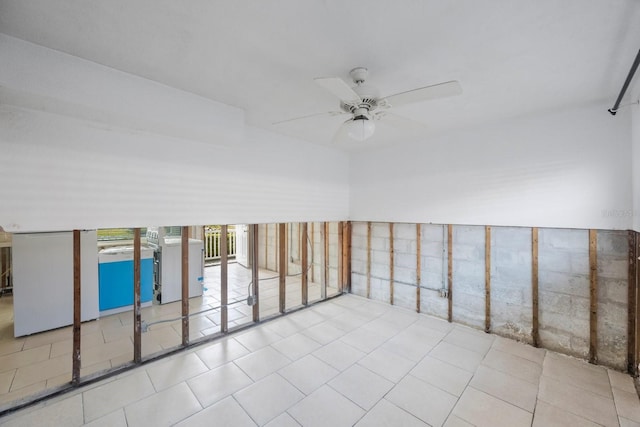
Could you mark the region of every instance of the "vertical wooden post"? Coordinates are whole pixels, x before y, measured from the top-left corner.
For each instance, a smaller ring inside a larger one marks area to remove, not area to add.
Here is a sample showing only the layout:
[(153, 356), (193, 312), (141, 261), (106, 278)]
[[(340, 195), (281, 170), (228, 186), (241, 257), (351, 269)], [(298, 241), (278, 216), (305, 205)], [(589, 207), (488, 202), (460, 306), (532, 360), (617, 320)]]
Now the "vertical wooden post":
[(452, 323), (453, 305), (452, 295), (453, 293), (453, 225), (449, 223), (447, 233), (447, 243), (448, 265), (448, 291), (447, 295), (448, 299), (448, 321)]
[(220, 256), (220, 277), (221, 293), (220, 297), (221, 305), (221, 318), (220, 329), (223, 334), (228, 332), (228, 225), (221, 225)]
[(279, 223), (279, 240), (278, 238), (279, 255), (279, 312), (284, 314), (286, 307), (285, 308), (286, 301), (286, 266), (287, 262), (286, 249), (287, 244), (286, 235), (286, 228), (287, 224), (283, 223)]
[(627, 357), (627, 370), (630, 375), (636, 376), (638, 363), (637, 356), (636, 326), (637, 306), (637, 284), (636, 279), (637, 275), (636, 268), (638, 255), (636, 251), (637, 245), (637, 233), (631, 229), (628, 233), (628, 312), (628, 333), (627, 342), (628, 346)]
[(314, 244), (315, 238), (315, 223), (311, 221), (311, 229), (309, 238), (310, 242), (309, 244), (311, 249), (310, 269), (311, 277), (311, 282), (315, 282), (315, 264), (314, 266), (315, 260), (315, 248)]
[(390, 263), (389, 267), (390, 269), (390, 275), (389, 279), (390, 285), (390, 304), (393, 305), (394, 303), (394, 236), (393, 229), (394, 223), (389, 223), (389, 242), (390, 251), (389, 249)]
[(597, 230), (591, 229), (589, 231), (589, 253), (590, 275), (590, 334), (589, 357), (589, 362), (594, 364), (597, 363), (597, 309), (598, 297), (597, 262)]
[(634, 374), (638, 376), (638, 369), (637, 367), (640, 362), (640, 316), (638, 312), (639, 307), (640, 293), (638, 289), (640, 285), (640, 260), (637, 258), (640, 257), (640, 233), (634, 231), (635, 237), (635, 277), (633, 281), (635, 285), (636, 292), (635, 307), (635, 318), (636, 322), (635, 327), (635, 360), (636, 364), (634, 367)]
[(134, 363), (140, 363), (142, 358), (141, 321), (141, 232), (140, 228), (135, 228), (134, 231), (133, 254), (133, 261), (134, 305), (133, 309), (134, 335), (133, 339), (134, 343)]
[(532, 340), (535, 347), (540, 347), (539, 328), (539, 305), (538, 284), (539, 280), (538, 269), (538, 243), (539, 235), (538, 228), (534, 227), (532, 230)]
[(265, 258), (265, 265), (264, 263), (265, 269), (268, 269), (269, 268), (268, 259), (268, 224), (264, 224), (264, 231), (265, 229), (264, 238), (265, 242), (264, 246)]
[(485, 226), (485, 332), (489, 333), (491, 329), (491, 226)]
[(182, 329), (182, 345), (186, 347), (189, 343), (189, 248), (188, 227), (183, 225), (181, 232), (181, 253), (182, 257), (181, 268), (181, 277), (182, 291), (181, 295)]
[(344, 223), (344, 229), (343, 256), (343, 286), (347, 292), (351, 292), (351, 253), (352, 231), (352, 223), (348, 221)]
[(260, 319), (259, 312), (259, 306), (260, 302), (259, 295), (259, 267), (257, 262), (258, 254), (258, 225), (253, 223), (250, 227), (251, 238), (252, 264), (251, 262), (252, 283), (252, 287), (254, 300), (253, 311), (253, 321), (257, 323)]
[(366, 297), (370, 299), (371, 289), (371, 260), (372, 256), (371, 251), (371, 241), (372, 227), (371, 222), (367, 222), (367, 251), (366, 274)]
[(80, 230), (73, 230), (73, 305), (74, 309), (73, 318), (73, 350), (72, 373), (72, 384), (79, 384), (81, 363), (81, 237)]
[(416, 226), (416, 310), (419, 314), (421, 311), (421, 224), (417, 223)]
[(327, 284), (329, 280), (329, 223), (325, 222), (323, 224), (323, 243), (324, 247), (323, 260), (323, 275), (321, 289), (321, 299), (325, 299), (327, 296)]
[(344, 224), (341, 220), (338, 224), (338, 264), (337, 269), (338, 291), (339, 293), (343, 293), (344, 285), (344, 274), (343, 270), (344, 266), (344, 228), (343, 230)]
[(308, 274), (309, 270), (308, 249), (308, 224), (305, 222), (301, 224), (301, 241), (300, 245), (301, 253), (301, 265), (302, 269), (301, 280), (301, 288), (302, 301), (301, 301), (304, 306), (308, 305)]

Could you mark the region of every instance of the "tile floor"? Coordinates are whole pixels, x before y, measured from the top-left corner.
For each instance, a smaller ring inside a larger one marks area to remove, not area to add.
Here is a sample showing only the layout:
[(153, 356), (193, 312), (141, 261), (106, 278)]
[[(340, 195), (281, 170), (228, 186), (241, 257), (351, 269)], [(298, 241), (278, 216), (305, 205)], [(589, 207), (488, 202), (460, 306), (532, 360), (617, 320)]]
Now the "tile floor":
[(460, 426), (640, 426), (640, 403), (630, 376), (602, 367), (395, 307), (350, 295), (344, 295), (220, 340), (150, 364), (6, 416), (0, 423), (9, 426), (151, 426), (175, 425), (184, 426), (232, 425), (237, 426)]
[[(68, 327), (17, 338), (13, 338), (13, 312), (11, 296), (1, 296), (0, 301), (0, 410), (10, 407), (11, 403), (42, 391), (59, 386), (71, 380), (72, 327)], [(116, 367), (132, 360), (133, 356), (133, 315), (131, 310), (82, 324), (82, 376)], [(166, 321), (181, 317), (181, 302), (142, 308), (142, 319), (150, 325), (149, 330), (142, 335), (142, 349), (143, 357), (181, 345), (181, 320)], [(220, 331), (220, 309), (211, 309), (220, 306), (220, 266), (205, 267), (204, 288), (203, 297), (190, 298), (190, 313), (205, 311), (190, 318), (190, 341)], [(252, 322), (252, 308), (245, 303), (251, 274), (249, 270), (236, 263), (231, 263), (228, 272), (228, 302), (241, 301), (228, 308), (229, 328)], [(277, 273), (267, 270), (260, 270), (260, 316), (264, 317), (278, 313), (278, 286)], [(301, 305), (300, 277), (287, 277), (287, 308)], [(309, 301), (320, 300), (320, 284), (309, 283)], [(328, 295), (337, 293), (337, 289), (328, 286)]]

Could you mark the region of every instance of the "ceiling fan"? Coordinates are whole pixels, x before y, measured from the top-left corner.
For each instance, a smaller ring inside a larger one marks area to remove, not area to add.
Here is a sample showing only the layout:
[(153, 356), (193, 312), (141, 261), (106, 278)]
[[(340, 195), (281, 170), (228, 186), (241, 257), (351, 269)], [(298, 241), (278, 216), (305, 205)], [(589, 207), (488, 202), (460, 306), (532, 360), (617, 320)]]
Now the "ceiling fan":
[(308, 115), (275, 122), (274, 125), (304, 119), (321, 116), (352, 115), (349, 119), (344, 122), (336, 134), (334, 140), (346, 133), (350, 137), (358, 141), (363, 141), (371, 137), (375, 131), (375, 121), (383, 120), (399, 127), (404, 127), (408, 126), (426, 128), (424, 124), (393, 114), (388, 111), (392, 107), (434, 99), (447, 97), (461, 94), (462, 90), (458, 81), (450, 81), (414, 89), (384, 97), (380, 97), (376, 88), (365, 83), (368, 73), (367, 68), (359, 67), (351, 70), (350, 75), (355, 85), (351, 87), (343, 80), (337, 77), (315, 78), (316, 83), (330, 92), (340, 100), (340, 111), (332, 111)]

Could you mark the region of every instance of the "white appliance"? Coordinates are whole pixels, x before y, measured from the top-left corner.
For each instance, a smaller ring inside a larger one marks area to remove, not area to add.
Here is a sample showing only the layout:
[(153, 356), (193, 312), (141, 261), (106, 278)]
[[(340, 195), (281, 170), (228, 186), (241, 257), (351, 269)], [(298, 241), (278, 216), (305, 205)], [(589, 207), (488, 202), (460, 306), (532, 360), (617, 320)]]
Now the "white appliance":
[[(73, 323), (73, 232), (69, 232), (13, 234), (13, 254), (12, 263), (14, 290), (14, 333), (16, 337), (66, 326)], [(93, 320), (99, 317), (98, 299), (98, 274), (97, 231), (81, 231), (81, 321)]]
[[(155, 249), (155, 257), (154, 272), (155, 280), (154, 301), (163, 304), (182, 300), (182, 261), (181, 236), (167, 235), (167, 232), (175, 231), (178, 227), (147, 227), (147, 244)], [(204, 240), (189, 239), (189, 298), (201, 296), (203, 292), (204, 260)]]

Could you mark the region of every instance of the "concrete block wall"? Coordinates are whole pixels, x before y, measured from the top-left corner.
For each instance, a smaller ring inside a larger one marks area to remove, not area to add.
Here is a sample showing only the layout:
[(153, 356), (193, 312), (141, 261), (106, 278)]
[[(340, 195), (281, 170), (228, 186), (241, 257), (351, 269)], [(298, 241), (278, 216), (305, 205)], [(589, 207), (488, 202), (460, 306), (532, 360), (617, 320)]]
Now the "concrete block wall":
[[(589, 346), (589, 230), (546, 229), (539, 229), (538, 259), (539, 295), (539, 333), (541, 346), (566, 354), (587, 359)], [(490, 255), (491, 311), (490, 316), (491, 332), (532, 344), (532, 229), (525, 227), (491, 227)], [(444, 318), (448, 317), (448, 301), (440, 291), (447, 286), (447, 226), (427, 224), (421, 224), (421, 281), (416, 283), (417, 225), (395, 223), (393, 227), (394, 304), (416, 310), (416, 287), (420, 286), (421, 312)], [(627, 307), (627, 232), (599, 230), (597, 234), (598, 310), (598, 362), (622, 370), (626, 367)], [(481, 329), (485, 327), (485, 226), (453, 226), (453, 321)], [(370, 281), (369, 298), (390, 303), (390, 256), (389, 223), (371, 223), (371, 250), (367, 252), (367, 222), (353, 222), (352, 227), (351, 268), (351, 292), (367, 297), (367, 280)], [(370, 275), (367, 277), (367, 261), (370, 257)]]
[(532, 334), (532, 233), (531, 228), (513, 227), (491, 227), (491, 330), (498, 334), (532, 344)]

